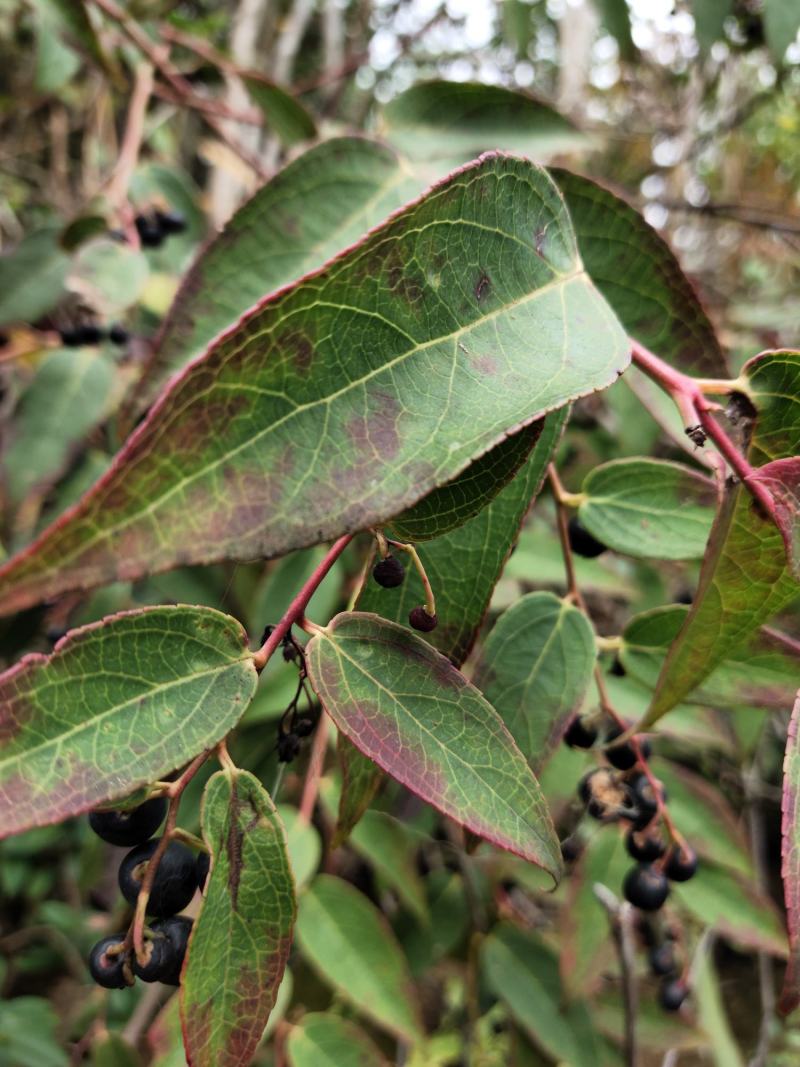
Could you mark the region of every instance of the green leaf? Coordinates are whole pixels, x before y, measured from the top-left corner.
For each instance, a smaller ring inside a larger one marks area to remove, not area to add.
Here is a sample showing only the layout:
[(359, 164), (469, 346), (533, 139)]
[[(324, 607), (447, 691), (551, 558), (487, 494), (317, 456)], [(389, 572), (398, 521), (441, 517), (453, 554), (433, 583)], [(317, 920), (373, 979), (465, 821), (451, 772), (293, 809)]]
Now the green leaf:
[(2, 456), (2, 470), (9, 501), (16, 506), (33, 490), (42, 492), (49, 488), (64, 470), (74, 449), (82, 443), (85, 436), (108, 412), (114, 379), (113, 362), (94, 349), (59, 349), (47, 355), (39, 365), (31, 382), (20, 400), (6, 435), (6, 443)]
[(142, 1062), (135, 1048), (131, 1045), (119, 1034), (112, 1032), (106, 1032), (92, 1044), (90, 1067), (141, 1067)]
[(787, 48), (795, 42), (800, 28), (800, 9), (794, 0), (764, 0), (763, 20), (766, 40), (775, 60), (779, 63), (783, 62)]
[[(527, 161), (491, 155), (458, 171), (319, 273), (265, 300), (175, 381), (120, 453), (112, 470), (69, 514), (0, 572), (1, 609), (7, 613), (68, 590), (164, 570), (181, 563), (273, 556), (379, 523), (451, 480), (509, 432), (574, 399), (610, 384), (630, 362), (628, 340), (581, 268), (562, 199), (544, 172)], [(211, 508), (214, 521), (201, 521)]]
[(313, 138), (317, 135), (316, 123), (308, 110), (291, 95), (270, 80), (255, 72), (248, 72), (241, 75), (244, 84), (253, 101), (263, 114), (268, 128), (286, 145), (291, 146), (301, 141)]
[(284, 168), (235, 213), (220, 234), (204, 247), (185, 277), (166, 318), (140, 384), (142, 404), (152, 399), (169, 375), (200, 354), (215, 337), (262, 298), (318, 266), (350, 244), (420, 190), (421, 182), (413, 177), (390, 148), (362, 138), (334, 138), (312, 148)]
[(800, 693), (798, 693), (793, 709), (787, 736), (783, 773), (782, 803), (781, 848), (782, 863), (781, 867), (789, 940), (789, 961), (784, 977), (779, 1006), (780, 1013), (788, 1015), (800, 1005), (800, 805), (797, 800), (800, 789), (800, 745), (798, 741), (798, 724), (800, 720)]
[(566, 1003), (561, 985), (557, 957), (534, 935), (502, 922), (485, 940), (482, 947), (482, 964), (487, 981), (492, 989), (508, 1006), (512, 1014), (538, 1048), (557, 1062), (577, 1067), (598, 1067), (601, 1062), (596, 1040), (585, 1004), (581, 1001)]
[(593, 630), (584, 613), (571, 604), (548, 592), (535, 592), (522, 597), (501, 615), (484, 643), (474, 670), (474, 683), (498, 713), (535, 772), (540, 770), (559, 743), (570, 717), (582, 704), (594, 669), (596, 654)]
[(682, 464), (652, 459), (620, 459), (595, 467), (584, 480), (579, 515), (581, 522), (594, 536), (614, 550), (636, 557), (669, 560), (702, 559), (714, 517), (715, 486), (711, 480)]
[(303, 954), (328, 983), (367, 1017), (402, 1040), (413, 1042), (419, 1039), (422, 1033), (419, 1009), (407, 964), (387, 921), (374, 905), (350, 885), (333, 876), (320, 875), (301, 897), (297, 925), (297, 937)]
[(457, 478), (429, 494), (415, 505), (391, 520), (392, 533), (399, 538), (415, 542), (431, 540), (461, 526), (487, 506), (514, 477), (528, 458), (542, 431), (544, 421), (540, 420), (511, 435), (472, 464)]
[[(800, 589), (787, 570), (783, 538), (773, 521), (760, 512), (746, 488), (738, 485), (728, 489), (715, 521), (701, 571), (698, 590), (683, 627), (669, 649), (650, 707), (641, 723), (643, 730), (657, 721), (703, 681), (719, 663), (731, 657), (770, 618), (796, 598)], [(744, 366), (742, 377), (749, 398), (757, 411), (749, 451), (750, 462), (759, 465), (800, 454), (800, 352), (785, 351), (763, 352)]]
[(66, 1053), (60, 1048), (56, 1038), (58, 1019), (51, 1004), (41, 997), (22, 996), (0, 1002), (0, 1062), (11, 1067), (68, 1067), (70, 1061)]
[(337, 738), (337, 754), (342, 776), (342, 786), (339, 801), (336, 829), (331, 847), (337, 847), (346, 841), (353, 829), (369, 807), (382, 784), (383, 776), (379, 767), (364, 755), (340, 732)]
[(31, 323), (37, 320), (56, 306), (63, 295), (69, 260), (60, 248), (58, 242), (58, 229), (41, 229), (30, 234), (12, 251), (0, 257), (0, 325), (21, 322)]
[(557, 878), (562, 868), (559, 845), (539, 785), (496, 712), (448, 660), (410, 631), (369, 614), (342, 613), (310, 640), (306, 655), (310, 681), (335, 724), (361, 751), (408, 788), (475, 833), (535, 863)]
[(694, 972), (693, 990), (697, 1006), (698, 1021), (708, 1040), (708, 1049), (715, 1067), (745, 1067), (745, 1061), (741, 1053), (739, 1044), (732, 1031), (720, 982), (714, 968), (713, 952), (708, 951), (698, 953), (697, 963)]
[(708, 52), (715, 42), (724, 38), (724, 22), (733, 13), (734, 5), (734, 0), (692, 0), (692, 12), (695, 23), (695, 30), (698, 43), (704, 52)]
[(423, 884), (416, 867), (414, 841), (405, 825), (384, 812), (376, 811), (366, 811), (351, 835), (350, 843), (374, 869), (387, 885), (393, 888), (403, 905), (423, 923), (429, 922), (429, 912)]
[(123, 313), (139, 299), (149, 276), (149, 267), (145, 254), (140, 250), (135, 250), (106, 236), (92, 239), (81, 245), (72, 260), (69, 272), (69, 288), (80, 292), (84, 300), (101, 315), (110, 318)]
[(290, 1031), (286, 1044), (286, 1052), (290, 1067), (388, 1067), (388, 1062), (369, 1036), (360, 1028), (352, 1022), (330, 1013), (313, 1013), (305, 1015)]
[(595, 0), (602, 23), (617, 42), (621, 58), (628, 61), (635, 59), (637, 55), (637, 50), (632, 38), (630, 14), (627, 0)]
[(725, 359), (713, 327), (693, 287), (684, 274), (674, 254), (661, 236), (624, 200), (588, 179), (560, 168), (550, 168), (550, 172), (565, 197), (577, 238), (581, 257), (591, 278), (612, 307), (627, 332), (671, 364), (691, 373), (713, 376), (726, 376)]
[(489, 149), (518, 152), (539, 159), (584, 145), (585, 137), (570, 121), (546, 104), (527, 94), (502, 87), (474, 82), (453, 82), (434, 80), (415, 85), (392, 100), (383, 110), (387, 138), (412, 160), (467, 160)]
[[(757, 632), (732, 658), (723, 662), (684, 698), (687, 702), (726, 707), (747, 706), (784, 709), (792, 702), (800, 669), (800, 660), (767, 632)], [(626, 670), (651, 688), (655, 685), (669, 647), (677, 636), (690, 610), (682, 605), (670, 605), (657, 608), (633, 617), (624, 629), (619, 656)]]
[(220, 771), (208, 781), (203, 799), (202, 818), (203, 836), (211, 851), (211, 865), (200, 915), (195, 921), (181, 983), (181, 1014), (187, 1058), (193, 1067), (238, 1067), (251, 1062), (274, 1004), (288, 958), (296, 910), (293, 883), (283, 829), (269, 795), (254, 776), (244, 771)]
[(286, 833), (288, 853), (296, 887), (300, 889), (311, 880), (317, 869), (322, 851), (322, 845), (319, 833), (315, 826), (304, 820), (300, 819), (298, 810), (285, 804), (277, 805), (277, 811)]
[(122, 613), (68, 634), (49, 656), (29, 654), (0, 678), (0, 835), (6, 835), (58, 821), (124, 795), (169, 773), (224, 737), (239, 720), (255, 688), (256, 674), (242, 628), (234, 619), (208, 608), (160, 607)]

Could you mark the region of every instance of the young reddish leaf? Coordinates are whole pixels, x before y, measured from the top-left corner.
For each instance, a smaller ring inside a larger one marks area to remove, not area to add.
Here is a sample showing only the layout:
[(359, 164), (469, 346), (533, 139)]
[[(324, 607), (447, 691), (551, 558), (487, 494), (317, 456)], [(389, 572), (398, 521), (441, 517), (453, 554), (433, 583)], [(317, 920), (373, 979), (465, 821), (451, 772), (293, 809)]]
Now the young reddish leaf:
[(244, 771), (220, 771), (206, 785), (202, 811), (203, 836), (211, 852), (211, 866), (200, 914), (195, 922), (181, 979), (181, 1017), (187, 1058), (192, 1067), (246, 1067), (251, 1063), (274, 1004), (289, 954), (296, 911), (294, 889), (283, 828), (268, 794), (254, 776)]
[(388, 1062), (369, 1036), (353, 1022), (332, 1013), (312, 1013), (303, 1016), (299, 1023), (291, 1028), (286, 1044), (286, 1051), (289, 1067), (389, 1067)]
[(220, 740), (237, 724), (254, 692), (257, 678), (244, 632), (237, 621), (213, 609), (194, 607), (157, 607), (123, 613), (69, 633), (49, 656), (30, 654), (0, 677), (0, 836), (59, 821), (125, 795), (168, 774)]
[(561, 870), (560, 849), (547, 806), (537, 781), (499, 716), (482, 696), (447, 659), (410, 631), (371, 614), (342, 613), (311, 639), (306, 652), (310, 681), (337, 726), (361, 751), (413, 792), (480, 836), (541, 866), (557, 879)]
[(800, 581), (800, 456), (784, 459), (779, 459), (756, 469), (747, 481), (761, 483), (769, 492), (775, 502), (778, 522), (783, 539), (790, 568), (794, 576)]
[(565, 198), (577, 237), (580, 253), (589, 275), (610, 304), (629, 334), (675, 366), (691, 373), (719, 376), (726, 375), (725, 358), (713, 327), (692, 285), (684, 274), (677, 259), (665, 241), (636, 210), (615, 194), (589, 179), (560, 168), (549, 169)]
[(512, 431), (573, 399), (609, 385), (629, 365), (630, 353), (626, 336), (583, 270), (562, 198), (544, 171), (523, 160), (491, 154), (453, 174), (323, 270), (266, 299), (226, 333), (174, 383), (126, 445), (110, 472), (71, 511), (0, 572), (1, 607), (5, 614), (65, 591), (160, 571), (181, 563), (273, 556), (382, 522), (453, 478)]
[(297, 925), (297, 937), (302, 953), (321, 975), (360, 1011), (379, 1025), (407, 1043), (420, 1039), (422, 1031), (419, 1006), (407, 963), (391, 928), (382, 913), (364, 896), (343, 880), (329, 875), (320, 875), (301, 896)]
[(800, 691), (798, 693), (791, 716), (787, 738), (783, 771), (782, 814), (782, 865), (781, 869), (788, 926), (790, 954), (779, 1004), (779, 1011), (786, 1016), (800, 1006), (800, 802), (800, 732)]
[(594, 632), (584, 613), (573, 605), (547, 592), (535, 592), (522, 597), (502, 614), (488, 636), (479, 655), (473, 677), (474, 682), (501, 717), (535, 772), (539, 772), (559, 743), (569, 718), (582, 705), (596, 660)]
[[(697, 593), (683, 626), (668, 651), (650, 707), (641, 723), (643, 729), (651, 725), (697, 687), (721, 663), (745, 643), (771, 617), (796, 598), (799, 587), (787, 568), (784, 541), (773, 520), (763, 514), (744, 485), (729, 488), (715, 520), (701, 572)], [(764, 352), (744, 365), (743, 376), (748, 397), (756, 412), (749, 452), (750, 462), (759, 466), (800, 454), (800, 351)]]

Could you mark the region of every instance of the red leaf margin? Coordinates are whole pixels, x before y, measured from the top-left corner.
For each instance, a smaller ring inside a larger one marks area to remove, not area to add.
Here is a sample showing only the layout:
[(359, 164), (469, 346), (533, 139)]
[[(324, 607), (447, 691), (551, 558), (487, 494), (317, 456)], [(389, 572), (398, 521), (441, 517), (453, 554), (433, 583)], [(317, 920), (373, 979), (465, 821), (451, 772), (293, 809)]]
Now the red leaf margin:
[(789, 959), (778, 1007), (780, 1014), (788, 1015), (800, 1005), (800, 803), (800, 745), (798, 741), (798, 730), (800, 726), (800, 689), (798, 692), (788, 730), (783, 770), (784, 774), (781, 807), (782, 863), (781, 867), (789, 937)]

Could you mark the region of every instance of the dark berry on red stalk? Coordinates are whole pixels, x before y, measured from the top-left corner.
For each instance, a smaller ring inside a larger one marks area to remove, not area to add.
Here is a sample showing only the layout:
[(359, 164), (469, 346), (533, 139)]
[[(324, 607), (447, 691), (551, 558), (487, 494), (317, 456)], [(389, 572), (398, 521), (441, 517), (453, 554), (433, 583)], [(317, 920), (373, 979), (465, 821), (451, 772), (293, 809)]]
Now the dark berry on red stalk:
[(623, 888), (623, 894), (628, 902), (644, 911), (656, 911), (661, 908), (670, 892), (668, 880), (660, 870), (648, 864), (640, 864), (629, 871), (624, 881)]
[(203, 851), (197, 854), (195, 863), (198, 888), (203, 892), (210, 868), (210, 857), (207, 852)]
[[(621, 770), (630, 770), (637, 762), (637, 756), (633, 746), (629, 740), (622, 744), (608, 748), (605, 752), (605, 756), (612, 765)], [(622, 735), (624, 731), (620, 726), (613, 726), (607, 733), (605, 739), (607, 745)], [(638, 739), (643, 758), (648, 759), (651, 751), (649, 742), (645, 739)]]
[(121, 945), (125, 939), (125, 934), (117, 934), (103, 939), (94, 945), (89, 954), (88, 963), (90, 973), (95, 982), (104, 988), (111, 989), (117, 989), (126, 988), (128, 984), (125, 977), (124, 970), (125, 957), (123, 953), (108, 954), (108, 950)]
[(403, 583), (405, 575), (405, 569), (401, 561), (393, 556), (389, 555), (376, 563), (373, 569), (372, 574), (375, 581), (381, 586), (385, 588), (394, 588), (399, 586)]
[(144, 960), (140, 963), (135, 957), (133, 964), (134, 974), (146, 982), (160, 982), (171, 985), (178, 985), (189, 936), (192, 928), (192, 920), (182, 915), (155, 922), (151, 927), (152, 937), (145, 942)]
[(292, 731), (298, 738), (304, 738), (308, 736), (313, 732), (315, 724), (313, 719), (303, 717), (299, 719), (293, 724)]
[(679, 1010), (688, 995), (688, 990), (686, 984), (679, 979), (668, 979), (662, 983), (659, 992), (659, 1001), (662, 1008), (666, 1011), (671, 1012), (675, 1012)]
[(78, 328), (79, 339), (79, 344), (84, 345), (97, 345), (103, 340), (104, 332), (100, 327), (92, 323), (86, 323)]
[(281, 733), (278, 738), (277, 747), (278, 761), (284, 763), (290, 763), (296, 758), (300, 751), (301, 745), (300, 738), (293, 732)]
[(568, 522), (568, 534), (570, 547), (574, 553), (586, 558), (595, 558), (607, 550), (607, 546), (596, 538), (586, 529), (577, 516), (573, 516)]
[(126, 345), (130, 339), (130, 334), (123, 326), (118, 323), (114, 323), (109, 330), (109, 340), (114, 344), (120, 346)]
[[(650, 780), (645, 774), (638, 774), (631, 784), (633, 804), (638, 813), (633, 822), (634, 829), (640, 830), (649, 825), (656, 814), (658, 809), (657, 798)], [(666, 800), (666, 794), (664, 788), (660, 787), (661, 799)]]
[(663, 943), (653, 948), (648, 955), (648, 959), (651, 971), (655, 975), (659, 977), (664, 977), (673, 974), (676, 969), (676, 964), (673, 946), (669, 943)]
[(66, 347), (78, 347), (83, 343), (80, 338), (80, 332), (78, 328), (66, 328), (59, 331), (60, 340), (62, 345)]
[(422, 632), (430, 632), (434, 630), (439, 622), (436, 615), (429, 615), (423, 606), (417, 606), (409, 614), (409, 623), (412, 628)]
[(578, 788), (579, 795), (586, 805), (589, 815), (600, 820), (608, 820), (617, 818), (627, 809), (629, 793), (626, 785), (619, 780), (615, 773), (606, 768), (599, 768), (586, 775), (580, 782)]
[(182, 213), (175, 211), (166, 211), (156, 210), (155, 215), (156, 220), (163, 234), (178, 234), (184, 232), (187, 228), (187, 221), (185, 217)]
[(112, 845), (130, 847), (147, 841), (156, 831), (166, 815), (167, 801), (165, 797), (155, 797), (132, 809), (123, 811), (94, 811), (89, 814), (89, 823), (93, 831), (101, 838)]
[(687, 845), (681, 846), (673, 845), (667, 854), (664, 864), (664, 873), (671, 881), (680, 882), (685, 882), (691, 879), (697, 871), (698, 861), (695, 851)]
[(652, 862), (660, 858), (665, 853), (665, 846), (661, 837), (657, 834), (637, 831), (635, 827), (631, 827), (626, 835), (625, 842), (628, 853), (634, 859), (641, 862)]
[[(190, 902), (197, 888), (197, 878), (195, 858), (192, 852), (181, 844), (173, 841), (169, 844), (160, 861), (147, 907), (147, 913), (160, 917), (171, 916), (184, 909)], [(143, 878), (149, 861), (158, 845), (160, 839), (153, 839), (129, 851), (120, 865), (118, 880), (121, 892), (130, 905), (135, 906)]]
[(173, 969), (162, 977), (161, 981), (168, 984), (178, 985), (181, 971), (194, 921), (188, 917), (179, 915), (156, 922), (152, 928), (154, 932), (165, 934), (172, 944), (174, 951), (174, 960)]
[(570, 748), (590, 749), (596, 741), (598, 735), (598, 731), (594, 725), (588, 724), (580, 716), (575, 716), (570, 722), (564, 734), (564, 741)]

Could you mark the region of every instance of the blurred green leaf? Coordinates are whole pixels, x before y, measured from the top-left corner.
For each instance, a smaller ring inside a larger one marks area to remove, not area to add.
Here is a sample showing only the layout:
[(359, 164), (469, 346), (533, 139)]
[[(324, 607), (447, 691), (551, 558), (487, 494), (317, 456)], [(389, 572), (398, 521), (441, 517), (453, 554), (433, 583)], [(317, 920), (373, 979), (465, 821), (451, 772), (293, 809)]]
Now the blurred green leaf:
[(0, 256), (0, 325), (19, 322), (33, 323), (56, 306), (62, 297), (70, 261), (58, 245), (58, 231), (55, 227), (35, 231), (24, 238), (14, 250)]
[(313, 1013), (305, 1015), (290, 1031), (286, 1044), (286, 1051), (290, 1067), (388, 1067), (388, 1062), (366, 1033), (352, 1022), (334, 1014)]
[(56, 1039), (57, 1016), (51, 1004), (46, 999), (30, 996), (25, 996), (0, 1002), (0, 1062), (5, 1067), (69, 1067), (69, 1058), (59, 1046)]

